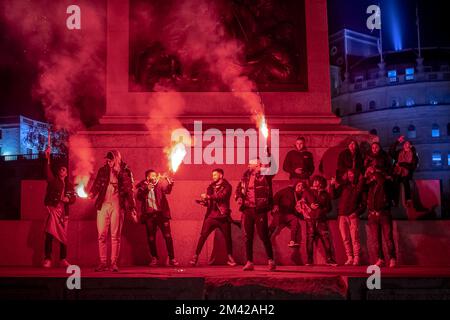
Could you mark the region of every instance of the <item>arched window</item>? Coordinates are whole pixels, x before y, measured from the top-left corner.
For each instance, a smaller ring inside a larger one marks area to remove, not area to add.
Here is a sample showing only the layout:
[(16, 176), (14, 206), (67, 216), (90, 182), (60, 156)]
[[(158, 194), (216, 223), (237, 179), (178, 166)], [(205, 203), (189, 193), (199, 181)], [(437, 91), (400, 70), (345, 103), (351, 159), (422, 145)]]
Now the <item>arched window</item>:
[(371, 131), (370, 129), (370, 134), (373, 135), (378, 135), (377, 132), (377, 130), (376, 129), (372, 129)]
[(369, 110), (373, 110), (376, 109), (376, 102), (373, 100), (369, 102)]
[(432, 165), (435, 166), (441, 166), (442, 164), (442, 155), (440, 151), (433, 151), (432, 156)]
[(410, 125), (408, 128), (408, 138), (416, 138), (417, 134), (416, 133), (416, 127), (414, 125)]
[(432, 127), (432, 137), (440, 137), (440, 132), (439, 125), (437, 124), (433, 124)]
[(340, 108), (336, 108), (335, 111), (335, 115), (339, 117), (341, 116), (341, 109)]
[(391, 102), (391, 107), (398, 107), (400, 104), (398, 99), (394, 98), (393, 98)]
[(362, 112), (362, 104), (361, 103), (357, 103), (356, 106), (356, 111), (357, 113)]
[(393, 136), (400, 135), (400, 127), (396, 126), (394, 126), (392, 130), (392, 134), (395, 135)]

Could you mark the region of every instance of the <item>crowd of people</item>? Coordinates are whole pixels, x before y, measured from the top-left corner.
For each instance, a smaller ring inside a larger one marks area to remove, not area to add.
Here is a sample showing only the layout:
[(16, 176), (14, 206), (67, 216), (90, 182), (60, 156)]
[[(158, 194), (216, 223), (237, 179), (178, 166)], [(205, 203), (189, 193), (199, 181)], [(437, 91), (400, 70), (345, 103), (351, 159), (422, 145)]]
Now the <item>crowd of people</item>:
[[(314, 265), (315, 246), (321, 243), (324, 249), (327, 265), (336, 266), (335, 252), (327, 220), (332, 208), (332, 200), (338, 199), (337, 209), (339, 230), (347, 258), (344, 265), (361, 265), (360, 216), (368, 211), (368, 246), (377, 256), (375, 265), (396, 267), (396, 251), (393, 239), (391, 207), (399, 204), (400, 185), (404, 187), (406, 206), (412, 206), (410, 182), (419, 160), (414, 147), (401, 136), (391, 147), (386, 153), (377, 142), (372, 143), (369, 151), (365, 155), (361, 151), (357, 142), (352, 139), (338, 157), (336, 174), (329, 182), (322, 175), (313, 175), (315, 170), (313, 154), (307, 150), (304, 137), (297, 137), (294, 149), (288, 152), (283, 164), (283, 170), (289, 174), (290, 185), (273, 194), (272, 185), (273, 175), (263, 171), (268, 168), (257, 159), (251, 160), (236, 188), (234, 198), (242, 214), (241, 227), (245, 244), (246, 260), (243, 271), (254, 270), (253, 255), (253, 244), (255, 229), (264, 246), (268, 261), (268, 270), (276, 269), (271, 239), (286, 227), (290, 229), (289, 247), (297, 249), (300, 245), (300, 220), (304, 220), (306, 227), (306, 265)], [(135, 186), (132, 172), (123, 160), (119, 151), (113, 150), (106, 154), (106, 163), (99, 170), (88, 196), (96, 200), (99, 259), (100, 263), (94, 270), (100, 272), (110, 270), (117, 273), (124, 213), (130, 213), (134, 220), (145, 225), (151, 258), (150, 266), (156, 266), (160, 264), (156, 243), (157, 228), (161, 230), (168, 252), (168, 266), (178, 266), (179, 262), (175, 258), (172, 234), (170, 225), (171, 215), (167, 196), (172, 190), (174, 183), (170, 177), (150, 169), (145, 172), (145, 178)], [(195, 252), (190, 262), (192, 266), (197, 265), (200, 253), (209, 235), (218, 228), (224, 235), (229, 265), (236, 266), (232, 250), (232, 223), (230, 204), (232, 196), (232, 186), (224, 177), (224, 172), (220, 167), (212, 170), (212, 182), (196, 202), (206, 207), (206, 212)], [(74, 202), (76, 198), (73, 185), (68, 181), (66, 167), (60, 165), (55, 176), (50, 171), (50, 157), (48, 152), (48, 184), (45, 202), (49, 215), (46, 223), (45, 258), (43, 267), (52, 267), (51, 252), (52, 240), (56, 239), (61, 243), (60, 265), (69, 266), (66, 256), (68, 206)], [(107, 258), (107, 235), (111, 234), (111, 249), (110, 262)], [(142, 205), (137, 211), (135, 197)], [(388, 251), (386, 260), (383, 250), (384, 245)], [(268, 224), (271, 213), (273, 220)]]

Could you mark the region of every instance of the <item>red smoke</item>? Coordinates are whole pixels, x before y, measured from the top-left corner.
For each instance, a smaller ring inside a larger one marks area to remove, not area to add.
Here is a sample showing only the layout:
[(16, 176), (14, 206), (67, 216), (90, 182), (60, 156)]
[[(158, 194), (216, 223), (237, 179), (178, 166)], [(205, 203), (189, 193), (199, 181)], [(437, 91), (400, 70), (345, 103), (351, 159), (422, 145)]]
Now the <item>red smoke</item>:
[[(103, 99), (104, 91), (104, 46), (105, 38), (104, 9), (95, 1), (76, 1), (81, 10), (81, 30), (68, 30), (66, 26), (66, 19), (70, 16), (66, 12), (67, 8), (74, 1), (28, 1), (6, 0), (1, 4), (8, 27), (8, 31), (20, 39), (30, 61), (37, 64), (39, 71), (39, 75), (33, 87), (33, 97), (42, 102), (47, 120), (58, 129), (64, 128), (72, 135), (85, 127), (79, 116), (97, 110), (94, 115), (98, 115), (99, 105)], [(89, 178), (93, 168), (93, 162), (92, 151), (88, 139), (73, 135), (70, 139), (69, 147), (71, 158), (75, 160), (75, 168), (73, 172), (77, 180), (85, 180)]]

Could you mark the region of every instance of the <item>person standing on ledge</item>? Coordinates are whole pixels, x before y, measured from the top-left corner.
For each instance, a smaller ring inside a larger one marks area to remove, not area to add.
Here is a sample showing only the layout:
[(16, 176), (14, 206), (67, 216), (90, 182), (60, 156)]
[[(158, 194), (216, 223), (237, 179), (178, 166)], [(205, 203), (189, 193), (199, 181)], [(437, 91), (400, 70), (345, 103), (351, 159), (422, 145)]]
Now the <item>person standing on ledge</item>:
[(46, 167), (47, 179), (47, 188), (44, 202), (48, 212), (48, 216), (45, 225), (45, 259), (43, 263), (43, 268), (50, 268), (52, 265), (52, 260), (51, 256), (52, 252), (52, 244), (54, 238), (60, 243), (60, 267), (67, 267), (71, 264), (66, 260), (67, 252), (67, 233), (69, 206), (75, 202), (76, 198), (73, 184), (68, 181), (67, 167), (58, 165), (56, 177), (52, 172), (50, 162), (50, 149), (47, 149), (45, 153), (47, 161)]
[(99, 169), (93, 185), (89, 193), (89, 198), (97, 197), (95, 204), (97, 211), (97, 223), (100, 264), (95, 269), (96, 272), (108, 271), (107, 256), (107, 246), (106, 242), (109, 229), (111, 230), (111, 271), (118, 272), (119, 270), (117, 265), (119, 257), (121, 240), (121, 235), (125, 211), (135, 215), (136, 207), (133, 191), (133, 185), (134, 181), (132, 171), (122, 160), (120, 152), (116, 150), (111, 150), (106, 155), (106, 164)]
[(232, 191), (232, 187), (228, 181), (224, 177), (224, 171), (219, 168), (212, 170), (212, 176), (213, 182), (208, 187), (206, 193), (201, 195), (201, 200), (197, 201), (208, 208), (207, 209), (195, 254), (190, 262), (192, 266), (198, 265), (198, 257), (201, 252), (202, 248), (210, 233), (216, 229), (220, 229), (225, 238), (228, 259), (227, 264), (230, 266), (235, 266), (237, 265), (233, 258), (232, 253), (231, 220), (230, 199)]
[(235, 197), (242, 213), (242, 223), (246, 249), (247, 262), (243, 269), (245, 271), (249, 271), (254, 270), (253, 257), (253, 242), (255, 225), (258, 234), (264, 245), (268, 260), (269, 271), (273, 271), (276, 268), (273, 256), (273, 250), (269, 235), (268, 220), (268, 213), (272, 208), (273, 204), (272, 183), (273, 175), (261, 175), (262, 165), (259, 159), (250, 160), (248, 169), (244, 173), (242, 178), (237, 187)]
[(174, 259), (174, 248), (170, 225), (171, 214), (170, 209), (166, 195), (171, 193), (174, 183), (168, 176), (158, 174), (155, 170), (151, 169), (145, 172), (146, 179), (140, 182), (137, 186), (137, 198), (142, 202), (141, 211), (141, 222), (146, 225), (146, 229), (151, 258), (150, 266), (153, 267), (159, 265), (156, 243), (156, 237), (157, 229), (160, 229), (165, 240), (168, 254), (168, 266), (179, 266), (179, 262)]
[(312, 153), (307, 150), (304, 137), (299, 136), (296, 140), (295, 145), (295, 149), (288, 152), (284, 161), (283, 166), (283, 170), (289, 174), (289, 178), (293, 186), (300, 180), (309, 182), (309, 180), (315, 169), (314, 164), (313, 157)]

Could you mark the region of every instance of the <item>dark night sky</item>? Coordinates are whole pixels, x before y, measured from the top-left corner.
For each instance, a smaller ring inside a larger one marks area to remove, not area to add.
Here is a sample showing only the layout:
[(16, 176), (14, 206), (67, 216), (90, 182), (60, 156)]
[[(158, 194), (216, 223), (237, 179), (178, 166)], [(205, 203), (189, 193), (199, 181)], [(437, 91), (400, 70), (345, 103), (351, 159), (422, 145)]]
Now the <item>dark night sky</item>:
[[(366, 27), (367, 14), (366, 9), (369, 5), (381, 3), (382, 15), (384, 47), (386, 51), (394, 49), (394, 38), (400, 43), (403, 49), (417, 46), (415, 15), (416, 0), (328, 0), (329, 33), (331, 34), (345, 27), (363, 32), (371, 33)], [(37, 64), (26, 58), (22, 41), (8, 33), (4, 21), (0, 20), (0, 115), (23, 114), (38, 119), (42, 119), (43, 113), (38, 102), (32, 100), (31, 93), (31, 88), (37, 76)], [(422, 46), (445, 46), (450, 47), (450, 28), (446, 25), (449, 21), (448, 14), (444, 9), (441, 1), (431, 0), (418, 0), (420, 11), (422, 39)]]
[[(413, 48), (417, 47), (416, 18), (416, 3), (418, 3), (421, 34), (422, 47), (450, 47), (450, 29), (448, 15), (449, 13), (445, 10), (444, 1), (430, 0), (328, 0), (328, 13), (329, 33), (331, 34), (336, 32), (343, 28), (347, 28), (366, 33), (370, 33), (366, 26), (366, 21), (369, 16), (366, 12), (367, 6), (380, 3), (381, 8), (381, 12), (383, 35), (383, 45), (385, 51), (395, 50), (393, 42), (395, 30), (398, 30), (397, 34), (397, 38), (401, 39), (402, 49)], [(377, 37), (379, 31), (374, 31)]]

